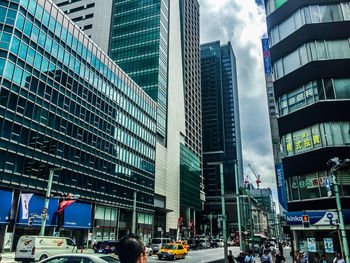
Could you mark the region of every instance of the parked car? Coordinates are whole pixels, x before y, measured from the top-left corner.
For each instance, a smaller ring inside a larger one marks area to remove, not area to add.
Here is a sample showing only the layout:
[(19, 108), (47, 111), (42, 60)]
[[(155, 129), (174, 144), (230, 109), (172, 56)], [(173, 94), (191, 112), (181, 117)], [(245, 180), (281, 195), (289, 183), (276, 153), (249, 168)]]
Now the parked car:
[(174, 243), (167, 243), (169, 244), (165, 245), (163, 249), (160, 249), (158, 253), (157, 252), (158, 259), (169, 259), (174, 260), (180, 258), (184, 259), (187, 254), (187, 249), (186, 249), (181, 245)]
[(59, 255), (48, 258), (44, 260), (40, 261), (40, 263), (79, 263), (83, 262), (96, 263), (107, 263), (105, 262), (112, 263), (118, 263), (120, 262), (118, 258), (109, 255), (99, 254), (61, 254), (63, 255)]
[(193, 239), (190, 239), (187, 241), (189, 246), (189, 249), (187, 250), (197, 250), (198, 248), (198, 240), (191, 238)]
[(46, 259), (46, 258), (57, 255), (67, 253), (72, 253), (76, 251), (76, 247), (72, 239), (63, 237), (39, 236), (21, 236), (18, 242), (15, 255), (15, 261), (28, 262), (33, 262)]
[(153, 251), (153, 253), (157, 253), (160, 249), (162, 249), (165, 244), (166, 246), (166, 244), (171, 242), (170, 238), (153, 238), (151, 242), (151, 247)]
[(197, 246), (201, 249), (205, 249), (210, 248), (210, 244), (208, 239), (204, 238), (200, 238), (202, 239), (199, 239), (199, 246)]
[(224, 240), (219, 238), (217, 238), (216, 240), (215, 238), (215, 243), (217, 246), (218, 247), (224, 247)]
[(118, 245), (118, 241), (114, 240), (109, 240), (107, 241), (101, 241), (97, 242), (96, 246), (94, 246), (94, 252), (97, 253), (107, 254), (114, 253), (117, 251)]

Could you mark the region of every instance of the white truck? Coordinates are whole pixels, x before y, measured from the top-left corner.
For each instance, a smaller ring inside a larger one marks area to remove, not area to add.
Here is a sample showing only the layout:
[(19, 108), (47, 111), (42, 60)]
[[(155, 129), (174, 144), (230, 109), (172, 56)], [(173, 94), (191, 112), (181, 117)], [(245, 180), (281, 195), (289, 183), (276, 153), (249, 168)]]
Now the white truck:
[(76, 252), (76, 247), (73, 241), (69, 238), (62, 237), (40, 236), (21, 236), (18, 242), (15, 255), (15, 261), (26, 262), (24, 263), (40, 261), (44, 259), (55, 255), (64, 254), (68, 254)]

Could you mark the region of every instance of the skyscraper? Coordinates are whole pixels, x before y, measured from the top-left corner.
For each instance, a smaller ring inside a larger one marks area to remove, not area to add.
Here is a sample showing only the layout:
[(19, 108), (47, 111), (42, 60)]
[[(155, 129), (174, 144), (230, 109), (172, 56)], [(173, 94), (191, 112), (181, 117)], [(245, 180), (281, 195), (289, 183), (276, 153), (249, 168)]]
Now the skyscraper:
[[(237, 77), (236, 70), (236, 59), (230, 42), (224, 45), (220, 46), (220, 41), (216, 41), (201, 45), (201, 70), (202, 104), (203, 130), (203, 149), (205, 188), (206, 197), (205, 210), (205, 214), (213, 213), (217, 214), (221, 214), (220, 191), (220, 174), (219, 163), (223, 163), (225, 194), (234, 194), (236, 183), (243, 187), (243, 172), (239, 110)], [(229, 229), (232, 233), (237, 225), (233, 218), (228, 218)], [(235, 182), (234, 160), (238, 160), (238, 182)]]
[[(152, 98), (157, 102), (157, 141), (155, 199), (156, 209), (154, 225), (155, 234), (160, 235), (159, 227), (161, 227), (164, 233), (172, 229), (172, 234), (176, 232), (178, 218), (180, 214), (180, 149), (185, 149), (180, 147), (181, 141), (199, 157), (201, 152), (200, 147), (200, 125), (197, 118), (192, 120), (193, 124), (189, 122), (188, 127), (194, 127), (189, 141), (185, 125), (185, 100), (183, 76), (181, 17), (180, 6), (180, 1), (157, 0), (147, 1), (125, 0), (127, 1), (111, 1), (112, 8), (106, 16), (112, 18), (103, 25), (110, 30), (110, 34), (106, 34), (104, 38), (99, 40), (104, 44), (108, 38), (108, 53), (115, 62)], [(105, 9), (104, 1), (88, 0), (77, 1), (81, 7), (75, 16), (87, 17), (83, 13), (88, 5), (98, 14)], [(60, 0), (55, 0), (69, 15), (73, 15), (71, 11), (77, 3)], [(77, 23), (83, 28), (92, 24), (92, 30), (88, 31), (92, 39), (97, 38), (94, 34), (95, 23), (90, 23), (86, 18)], [(196, 108), (190, 107), (187, 112), (198, 110), (198, 89), (196, 93), (192, 92), (196, 96), (192, 105), (196, 104)], [(198, 6), (195, 2), (191, 7), (197, 16)], [(196, 67), (192, 76), (198, 76), (198, 66), (192, 65)], [(193, 34), (199, 42), (197, 29)], [(110, 1), (106, 1), (106, 5), (110, 6)], [(193, 82), (198, 83), (199, 77)], [(198, 20), (195, 25), (199, 26)]]
[[(13, 244), (17, 244), (18, 237), (25, 234), (38, 234), (41, 223), (41, 216), (50, 174), (54, 173), (51, 192), (54, 196), (49, 202), (46, 235), (53, 235), (59, 228), (60, 236), (75, 236), (78, 243), (82, 243), (88, 239), (89, 233), (97, 240), (117, 238), (118, 232), (124, 234), (132, 229), (131, 224), (146, 226), (141, 233), (147, 240), (151, 232), (153, 218), (156, 136), (156, 103), (129, 77), (80, 29), (50, 0), (31, 1), (3, 1), (0, 10), (0, 168), (1, 224), (0, 231), (1, 245), (5, 237), (15, 237)], [(77, 201), (65, 209), (60, 223), (57, 219), (58, 203), (64, 194), (80, 195)], [(140, 221), (131, 220), (131, 210), (135, 199)], [(29, 217), (33, 217), (33, 225), (28, 224)]]
[[(350, 56), (349, 30), (350, 20), (350, 1), (317, 1), (265, 0), (272, 69), (274, 77), (273, 85), (278, 117), (278, 129), (283, 156), (282, 160), (284, 176), (288, 195), (288, 210), (286, 218), (294, 238), (294, 250), (305, 249), (305, 239), (311, 239), (316, 245), (319, 253), (329, 253), (328, 247), (331, 246), (333, 251), (341, 251), (337, 227), (333, 225), (334, 220), (338, 220), (338, 215), (335, 211), (336, 203), (332, 184), (333, 195), (329, 197), (326, 188), (326, 181), (331, 179), (330, 167), (327, 163), (332, 157), (338, 157), (342, 160), (350, 158), (350, 116), (348, 111), (350, 104), (350, 80), (349, 76)], [(339, 185), (341, 202), (344, 210), (344, 220), (348, 228), (350, 216), (350, 187), (349, 182), (350, 176), (349, 165), (344, 164), (336, 173)], [(312, 217), (307, 228), (303, 228), (302, 223), (307, 216)]]
[[(191, 219), (195, 221), (194, 211), (202, 209), (205, 200), (204, 187), (202, 168), (202, 128), (201, 95), (200, 56), (200, 36), (199, 27), (200, 19), (199, 4), (197, 0), (180, 0), (182, 48), (182, 52), (184, 72), (185, 115), (186, 125), (185, 145), (181, 148), (187, 160), (191, 174), (181, 172), (180, 202), (181, 208), (181, 216), (185, 218), (185, 223), (189, 223)], [(194, 154), (185, 154), (190, 151)], [(190, 155), (194, 158), (187, 159)], [(194, 191), (193, 187), (200, 191)], [(183, 194), (187, 192), (189, 194)]]

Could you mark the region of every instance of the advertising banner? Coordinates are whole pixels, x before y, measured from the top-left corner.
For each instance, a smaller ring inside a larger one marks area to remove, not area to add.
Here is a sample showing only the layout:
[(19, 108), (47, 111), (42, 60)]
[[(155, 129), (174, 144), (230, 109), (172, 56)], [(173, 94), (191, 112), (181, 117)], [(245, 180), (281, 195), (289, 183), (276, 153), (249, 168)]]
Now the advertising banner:
[[(281, 207), (284, 211), (288, 211), (287, 197), (287, 193), (286, 191), (284, 175), (283, 170), (283, 165), (281, 164), (276, 164), (275, 167), (277, 187), (278, 195), (279, 202)], [(283, 212), (282, 210), (281, 212)]]
[(316, 247), (316, 242), (315, 238), (307, 238), (308, 248), (308, 252), (317, 252)]
[(324, 244), (325, 252), (328, 253), (334, 253), (334, 249), (333, 240), (332, 238), (324, 238)]
[[(303, 223), (303, 216), (306, 215), (309, 217), (310, 226), (311, 225), (336, 226), (339, 224), (339, 221), (337, 212), (328, 210), (329, 211), (309, 211), (287, 212), (286, 215), (286, 219), (287, 225), (302, 225)], [(344, 209), (343, 212), (343, 216), (345, 224), (350, 224), (350, 210), (348, 209)]]
[(92, 209), (91, 204), (88, 204), (75, 202), (73, 203), (72, 203), (64, 209), (64, 222), (63, 227), (65, 228), (86, 229), (90, 229), (91, 227), (91, 217), (92, 219), (91, 213)]
[(267, 75), (271, 75), (272, 73), (271, 61), (269, 45), (268, 38), (264, 38), (263, 40), (262, 38), (263, 55), (264, 64), (265, 74)]
[(10, 216), (12, 200), (12, 195), (13, 197), (12, 191), (10, 191), (0, 190), (0, 198), (1, 202), (0, 209), (0, 225), (3, 224), (8, 224), (10, 221)]

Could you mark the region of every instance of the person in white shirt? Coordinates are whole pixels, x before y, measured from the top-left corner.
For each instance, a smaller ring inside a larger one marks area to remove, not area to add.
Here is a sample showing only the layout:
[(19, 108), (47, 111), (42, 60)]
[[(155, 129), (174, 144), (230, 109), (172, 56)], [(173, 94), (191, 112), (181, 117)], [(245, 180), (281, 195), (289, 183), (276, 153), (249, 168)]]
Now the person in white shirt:
[(333, 263), (345, 263), (345, 261), (342, 257), (342, 254), (338, 252), (336, 257), (334, 258)]

